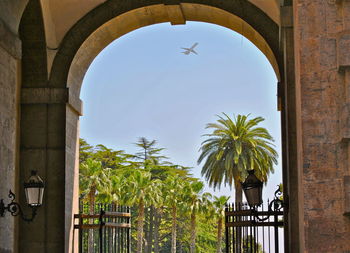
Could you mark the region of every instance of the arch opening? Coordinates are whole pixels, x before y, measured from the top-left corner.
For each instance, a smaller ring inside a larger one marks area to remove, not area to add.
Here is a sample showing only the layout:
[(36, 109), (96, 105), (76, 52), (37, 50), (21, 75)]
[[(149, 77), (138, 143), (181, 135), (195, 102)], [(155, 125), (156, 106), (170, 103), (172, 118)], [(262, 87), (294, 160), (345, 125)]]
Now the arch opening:
[[(128, 108), (128, 115), (134, 115), (132, 116), (128, 116), (124, 115), (124, 117), (120, 117), (116, 114), (112, 112), (111, 115), (113, 115), (113, 117), (117, 117), (119, 122), (120, 122), (120, 126), (121, 125), (126, 123), (124, 122), (126, 117), (137, 117), (130, 109), (129, 107), (125, 107)], [(95, 92), (97, 91), (96, 89), (93, 93), (93, 98), (103, 97), (103, 102), (101, 101), (106, 107), (107, 103), (104, 102), (106, 101), (110, 101), (109, 104), (115, 104), (109, 100), (107, 96), (104, 96), (99, 93)], [(96, 84), (98, 81), (99, 85), (96, 85), (97, 88), (100, 84), (104, 84), (106, 83), (104, 74), (99, 73), (99, 76), (103, 76), (102, 80), (98, 79), (98, 78), (91, 82), (92, 83)], [(99, 90), (108, 89), (112, 94), (116, 94), (116, 91), (114, 90), (110, 90), (111, 87), (100, 87), (98, 88)], [(104, 51), (103, 54), (104, 56), (108, 55), (112, 51), (106, 49), (105, 53)], [(115, 103), (116, 101), (120, 107), (119, 97), (116, 96), (114, 99), (115, 99)], [(99, 122), (105, 124), (106, 122), (103, 120), (99, 119), (95, 119), (96, 122)], [(133, 55), (131, 55), (129, 56), (133, 59), (127, 59), (127, 62), (131, 61), (134, 59)], [(118, 65), (113, 67), (116, 69), (114, 70), (117, 70), (124, 71), (119, 69)], [(152, 75), (156, 73), (149, 72), (149, 75)], [(275, 82), (275, 79), (273, 83), (274, 84), (269, 83), (271, 84), (269, 85), (274, 86)], [(135, 97), (131, 96), (130, 95), (130, 99), (135, 99)], [(136, 141), (136, 139), (135, 139), (133, 139), (129, 142)], [(83, 85), (83, 89), (88, 89), (84, 86), (85, 84)], [(120, 57), (124, 57), (126, 56), (122, 54)], [(98, 60), (99, 64), (101, 64), (101, 60)], [(114, 45), (116, 45), (117, 41), (116, 42), (115, 40)], [(136, 45), (132, 45), (129, 47), (133, 47)], [(117, 56), (117, 54), (113, 56), (116, 58)], [(110, 64), (108, 64), (108, 68), (110, 68)], [(91, 73), (90, 71), (94, 71), (94, 69), (88, 71)], [(137, 71), (135, 71), (135, 75), (137, 75)], [(87, 112), (90, 117), (90, 112)], [(140, 99), (136, 99), (137, 102)], [(106, 123), (108, 124), (106, 125), (110, 125), (110, 123)], [(112, 146), (108, 145), (106, 146), (110, 147)], [(136, 97), (137, 98), (138, 96), (134, 94)], [(145, 62), (144, 60), (140, 62)], [(89, 98), (85, 98), (88, 100), (89, 100)], [(141, 105), (139, 101), (138, 103), (140, 105)], [(131, 93), (127, 93), (125, 94), (129, 94)], [(158, 75), (159, 73), (155, 74)], [(96, 132), (96, 128), (95, 131), (93, 132)], [(271, 195), (272, 197), (272, 194), (268, 194)], [(166, 28), (169, 29), (169, 27)], [(137, 31), (134, 32), (137, 33)], [(142, 120), (141, 120), (142, 122), (144, 121)], [(86, 121), (85, 124), (87, 124)], [(132, 127), (132, 125), (129, 126)], [(227, 31), (230, 32), (232, 31)], [(155, 82), (154, 84), (156, 85)], [(203, 126), (204, 128), (204, 123)], [(115, 130), (118, 131), (120, 130)], [(93, 143), (96, 144), (98, 143)], [(148, 29), (147, 27), (146, 29)], [(110, 46), (112, 46), (111, 44)], [(147, 50), (146, 48), (145, 50)], [(263, 55), (262, 57), (264, 57)], [(116, 60), (118, 60), (117, 58)], [(266, 60), (265, 58), (264, 60)], [(117, 84), (116, 82), (115, 84)], [(131, 83), (130, 85), (132, 85)], [(175, 84), (174, 86), (176, 86)], [(90, 88), (89, 86), (88, 88)], [(111, 125), (113, 125), (112, 123)], [(113, 138), (112, 136), (111, 138)], [(89, 140), (88, 138), (87, 140)], [(104, 142), (103, 144), (105, 144)], [(167, 147), (166, 145), (165, 147)], [(273, 190), (275, 190), (274, 188)], [(275, 96), (275, 93), (274, 94)], [(214, 103), (215, 105), (215, 102)], [(146, 124), (147, 126), (147, 123)], [(116, 127), (117, 129), (117, 126)], [(274, 186), (275, 188), (275, 185)]]
[[(188, 21), (204, 22), (218, 25), (232, 30), (240, 34), (252, 42), (266, 57), (274, 70), (276, 76), (279, 81), (283, 79), (283, 66), (282, 55), (279, 46), (279, 29), (277, 24), (253, 4), (238, 1), (239, 3), (232, 3), (232, 6), (213, 6), (212, 3), (202, 4), (183, 3), (174, 5), (157, 4), (149, 6), (140, 6), (126, 10), (122, 8), (122, 11), (114, 11), (119, 14), (106, 19), (97, 26), (96, 23), (100, 22), (97, 18), (95, 24), (93, 20), (98, 14), (94, 13), (89, 21), (89, 15), (85, 16), (77, 25), (70, 30), (64, 39), (61, 46), (54, 59), (51, 70), (49, 84), (55, 87), (62, 87), (62, 84), (69, 89), (69, 98), (70, 104), (77, 105), (81, 104), (80, 99), (80, 94), (83, 78), (89, 66), (95, 57), (107, 46), (113, 41), (127, 33), (142, 27), (162, 23), (169, 22), (173, 25), (179, 25), (184, 24)], [(66, 131), (76, 133), (76, 148), (78, 145), (79, 122), (66, 122)], [(75, 151), (75, 157), (77, 157), (77, 151), (69, 149), (69, 161), (77, 160), (72, 157)], [(74, 115), (79, 109), (74, 112), (68, 112), (67, 117), (79, 119)], [(77, 175), (77, 163), (75, 162), (75, 172), (66, 172), (67, 175)], [(66, 140), (71, 142), (71, 135)], [(104, 6), (100, 6), (101, 14)], [(106, 11), (110, 12), (107, 4)], [(281, 99), (278, 104), (280, 109)], [(77, 193), (77, 189), (72, 191)], [(73, 148), (74, 144), (70, 144)]]

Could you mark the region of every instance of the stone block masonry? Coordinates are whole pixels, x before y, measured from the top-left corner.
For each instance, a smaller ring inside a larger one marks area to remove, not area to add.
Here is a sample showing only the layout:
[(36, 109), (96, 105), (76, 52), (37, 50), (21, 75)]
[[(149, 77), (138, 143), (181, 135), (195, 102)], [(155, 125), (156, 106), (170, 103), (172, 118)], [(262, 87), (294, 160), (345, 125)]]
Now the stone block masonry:
[[(10, 189), (15, 192), (17, 191), (16, 178), (16, 172), (18, 148), (16, 136), (17, 136), (18, 104), (18, 60), (8, 52), (8, 50), (0, 46), (0, 170), (0, 198), (4, 198), (5, 205), (9, 202), (8, 195)], [(0, 253), (10, 253), (14, 252), (15, 238), (15, 220), (8, 212), (0, 221)]]

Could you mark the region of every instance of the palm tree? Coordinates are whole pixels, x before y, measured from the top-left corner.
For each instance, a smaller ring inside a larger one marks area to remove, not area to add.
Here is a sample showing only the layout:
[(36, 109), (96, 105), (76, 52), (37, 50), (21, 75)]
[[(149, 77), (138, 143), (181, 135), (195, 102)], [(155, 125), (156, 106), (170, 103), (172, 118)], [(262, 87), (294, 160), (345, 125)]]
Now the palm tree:
[(172, 223), (171, 236), (171, 253), (175, 253), (176, 251), (177, 230), (176, 232), (177, 225), (177, 216), (178, 206), (182, 201), (183, 197), (183, 193), (181, 190), (183, 187), (183, 178), (182, 178), (178, 176), (169, 176), (165, 181), (164, 186), (165, 184), (166, 191), (165, 198), (165, 202), (167, 205), (171, 210)]
[(225, 216), (225, 206), (229, 198), (228, 196), (219, 196), (221, 197), (214, 196), (213, 202), (212, 202), (214, 209), (213, 207), (214, 212), (212, 216), (212, 217), (216, 217), (217, 221), (217, 248), (216, 252), (218, 253), (222, 253), (222, 246), (221, 248), (222, 240), (222, 236), (223, 220)]
[[(140, 137), (135, 145), (141, 149), (135, 155), (131, 157), (136, 160), (135, 165), (140, 168), (142, 167), (148, 171), (152, 174), (152, 179), (158, 178), (161, 171), (160, 169), (164, 162), (163, 160), (168, 158), (160, 154), (165, 149), (156, 147), (158, 142), (155, 140), (150, 141), (144, 137)], [(154, 224), (154, 220), (155, 208), (152, 204), (150, 207), (145, 210), (145, 215), (148, 221), (148, 225), (146, 222), (145, 245), (146, 243), (145, 252), (147, 253), (151, 253), (153, 245), (153, 241), (154, 232), (153, 234)]]
[(232, 120), (228, 115), (224, 114), (225, 118), (220, 116), (217, 123), (211, 123), (207, 124), (206, 128), (213, 129), (213, 133), (204, 135), (209, 138), (202, 142), (200, 156), (198, 160), (199, 165), (206, 157), (206, 160), (202, 168), (202, 172), (211, 187), (220, 188), (222, 183), (232, 186), (234, 182), (236, 192), (235, 201), (242, 202), (242, 190), (241, 183), (247, 175), (247, 171), (254, 169), (257, 177), (261, 180), (266, 182), (270, 172), (273, 172), (273, 165), (277, 163), (277, 153), (273, 147), (273, 139), (266, 129), (261, 127), (256, 126), (265, 119), (261, 117), (257, 117), (252, 119), (248, 119), (249, 115), (239, 115)]
[(108, 169), (103, 169), (101, 162), (88, 158), (86, 161), (80, 164), (79, 178), (80, 188), (80, 193), (83, 198), (87, 199), (89, 204), (89, 211), (91, 215), (94, 211), (94, 209), (96, 194), (101, 191), (109, 185), (109, 180), (107, 174)]
[[(163, 212), (164, 206), (164, 197), (165, 196), (161, 197), (159, 202), (155, 205), (154, 226), (154, 253), (159, 253), (160, 251), (160, 228), (164, 211)], [(160, 186), (164, 188), (164, 184)], [(163, 189), (162, 192), (164, 193)]]
[[(81, 196), (88, 199), (89, 207), (89, 213), (94, 215), (95, 201), (97, 192), (102, 190), (109, 185), (109, 181), (106, 175), (106, 170), (103, 169), (101, 162), (88, 158), (86, 161), (80, 164), (79, 179)], [(93, 234), (92, 230), (89, 230), (88, 241), (89, 241), (88, 246), (88, 253), (93, 252)]]
[(99, 190), (98, 199), (98, 201), (105, 203), (113, 203), (116, 207), (124, 203), (125, 190), (125, 186), (127, 182), (125, 181), (125, 177), (123, 174), (124, 170), (120, 169), (116, 170), (108, 168), (106, 169), (105, 170), (105, 176), (109, 179), (107, 184), (103, 187), (104, 188)]
[(158, 202), (161, 195), (159, 184), (162, 183), (158, 180), (152, 180), (151, 173), (139, 169), (135, 169), (131, 175), (129, 187), (128, 197), (126, 197), (128, 204), (133, 205), (137, 205), (138, 207), (137, 235), (137, 253), (142, 253), (143, 239), (143, 228), (145, 216), (145, 206), (149, 206)]
[(197, 220), (197, 214), (206, 210), (208, 206), (209, 198), (211, 198), (211, 194), (207, 193), (202, 193), (204, 186), (203, 182), (197, 181), (193, 182), (186, 182), (186, 184), (184, 188), (185, 200), (186, 203), (190, 212), (190, 217), (191, 223), (190, 228), (191, 232), (190, 241), (190, 253), (194, 253), (195, 251), (195, 247), (197, 230), (196, 218)]

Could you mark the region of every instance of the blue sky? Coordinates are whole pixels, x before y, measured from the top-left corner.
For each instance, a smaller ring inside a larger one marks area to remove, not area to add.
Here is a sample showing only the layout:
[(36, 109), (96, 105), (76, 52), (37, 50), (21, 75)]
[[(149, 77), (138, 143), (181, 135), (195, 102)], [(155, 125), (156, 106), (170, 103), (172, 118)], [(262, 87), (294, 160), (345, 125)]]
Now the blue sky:
[[(188, 21), (186, 25), (172, 26), (168, 23), (149, 26), (134, 31), (116, 40), (107, 47), (96, 57), (85, 76), (81, 96), (84, 103), (84, 114), (81, 118), (81, 137), (94, 145), (101, 143), (111, 148), (124, 150), (130, 154), (138, 151), (133, 144), (141, 135), (151, 140), (156, 139), (160, 147), (166, 148), (165, 154), (170, 157), (173, 163), (191, 167), (194, 175), (200, 177), (200, 167), (196, 164), (199, 154), (200, 143), (204, 140), (203, 134), (208, 133), (205, 129), (206, 124), (217, 120), (217, 115), (223, 112), (231, 116), (251, 113), (252, 117), (261, 116), (267, 119), (260, 125), (267, 128), (275, 139), (276, 148), (281, 156), (280, 137), (280, 114), (277, 110), (277, 80), (271, 65), (263, 54), (248, 40), (231, 30), (216, 25)], [(264, 191), (266, 197), (272, 198), (277, 185), (281, 182), (281, 161)], [(190, 47), (195, 41), (199, 43), (196, 49), (199, 55), (181, 55), (181, 47)], [(216, 191), (215, 194), (233, 195), (233, 190), (222, 188), (220, 192)]]

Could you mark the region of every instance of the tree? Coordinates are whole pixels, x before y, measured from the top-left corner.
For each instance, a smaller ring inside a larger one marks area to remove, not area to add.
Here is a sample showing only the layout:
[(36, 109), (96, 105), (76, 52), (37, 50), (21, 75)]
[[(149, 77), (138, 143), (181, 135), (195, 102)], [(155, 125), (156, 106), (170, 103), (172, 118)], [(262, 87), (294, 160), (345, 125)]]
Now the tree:
[(217, 246), (216, 251), (217, 253), (221, 253), (222, 251), (222, 246), (221, 248), (222, 242), (222, 234), (223, 222), (225, 215), (225, 206), (230, 197), (226, 196), (219, 196), (221, 197), (214, 196), (213, 202), (212, 202), (214, 209), (213, 207), (214, 212), (212, 216), (213, 218), (214, 216), (217, 220)]
[(177, 231), (176, 232), (177, 225), (177, 213), (179, 204), (182, 202), (183, 198), (183, 192), (180, 190), (182, 189), (184, 184), (183, 181), (184, 181), (182, 177), (176, 176), (170, 176), (166, 179), (165, 184), (166, 193), (165, 196), (165, 202), (170, 210), (171, 210), (172, 224), (171, 229), (171, 253), (175, 253), (176, 251), (176, 243), (177, 237), (176, 239)]
[[(101, 164), (101, 162), (88, 158), (86, 161), (80, 164), (79, 179), (81, 196), (88, 199), (89, 207), (89, 213), (94, 215), (95, 201), (96, 195), (98, 191), (108, 186), (109, 182), (108, 178), (105, 174), (107, 170), (104, 170)], [(89, 241), (88, 248), (88, 253), (93, 252), (93, 234), (92, 230), (89, 230), (88, 241)]]
[(103, 188), (99, 190), (98, 199), (100, 202), (105, 203), (112, 203), (116, 206), (118, 206), (124, 203), (125, 199), (124, 200), (125, 195), (126, 185), (129, 183), (125, 180), (126, 178), (123, 174), (124, 170), (115, 170), (107, 168), (106, 170), (105, 168), (105, 175), (108, 179), (108, 181)]
[(159, 184), (162, 183), (158, 180), (152, 180), (150, 173), (146, 171), (138, 169), (135, 169), (131, 175), (129, 187), (127, 197), (127, 203), (131, 205), (137, 205), (138, 209), (137, 232), (137, 253), (142, 253), (143, 239), (143, 228), (145, 216), (145, 206), (148, 206), (157, 203), (161, 195)]
[[(113, 203), (117, 205), (133, 205), (132, 212), (136, 225), (132, 227), (131, 235), (133, 252), (162, 252), (188, 252), (196, 250), (200, 252), (215, 252), (217, 244), (217, 236), (213, 228), (217, 223), (217, 219), (214, 214), (209, 215), (204, 212), (208, 207), (208, 194), (197, 193), (198, 201), (190, 195), (189, 185), (199, 183), (203, 189), (203, 183), (200, 182), (189, 173), (189, 168), (179, 165), (175, 165), (163, 158), (161, 150), (151, 145), (154, 150), (160, 151), (150, 154), (146, 150), (147, 157), (154, 157), (145, 162), (144, 157), (140, 156), (137, 161), (129, 162), (127, 157), (136, 157), (122, 152), (117, 152), (103, 145), (91, 146), (85, 142), (83, 150), (87, 157), (81, 163), (80, 180), (81, 196), (90, 203), (92, 213), (95, 202), (104, 203)], [(93, 240), (91, 230), (88, 237), (89, 245), (88, 252), (92, 252)], [(144, 143), (151, 143), (146, 140)], [(111, 166), (115, 168), (106, 167)]]
[(85, 141), (84, 139), (80, 138), (79, 141), (79, 146), (80, 144), (79, 151), (79, 163), (82, 163), (86, 161), (87, 159), (92, 157), (93, 153), (93, 146), (92, 146)]
[(94, 207), (96, 195), (98, 191), (106, 187), (110, 183), (106, 173), (108, 170), (102, 168), (101, 162), (88, 158), (85, 162), (80, 164), (79, 182), (80, 184), (80, 193), (81, 197), (87, 199), (89, 203), (89, 212), (92, 213), (94, 212)]
[(213, 133), (204, 135), (208, 137), (202, 144), (200, 149), (201, 153), (198, 160), (198, 165), (205, 159), (201, 172), (211, 186), (220, 188), (222, 183), (232, 186), (234, 184), (236, 194), (235, 202), (242, 202), (242, 190), (241, 183), (247, 175), (247, 171), (254, 169), (257, 177), (261, 180), (266, 182), (269, 174), (274, 171), (273, 165), (277, 163), (277, 153), (273, 146), (273, 139), (266, 129), (261, 127), (256, 126), (265, 119), (261, 117), (257, 117), (252, 119), (248, 119), (249, 115), (239, 115), (232, 120), (228, 115), (224, 114), (225, 117), (218, 116), (219, 120), (215, 123), (211, 123), (207, 124), (206, 128), (213, 129)]
[[(159, 174), (162, 172), (160, 169), (164, 159), (168, 158), (160, 154), (165, 148), (160, 148), (156, 147), (158, 141), (154, 140), (150, 141), (144, 137), (140, 137), (135, 145), (141, 149), (132, 157), (139, 162), (134, 163), (137, 167), (145, 169), (151, 173), (152, 179), (159, 178)], [(154, 219), (155, 207), (152, 205), (144, 211), (148, 222), (145, 225), (145, 253), (151, 253), (153, 245), (153, 240), (154, 232), (153, 234), (154, 224)]]
[(164, 150), (164, 148), (156, 148), (157, 141), (155, 140), (150, 141), (148, 140), (144, 137), (140, 137), (138, 141), (138, 142), (134, 144), (139, 147), (141, 151), (135, 154), (134, 157), (135, 159), (139, 160), (143, 163), (143, 167), (146, 168), (148, 164), (152, 164), (157, 165), (164, 159), (167, 159), (167, 157), (162, 155), (160, 155), (160, 152)]
[(196, 236), (196, 229), (197, 223), (196, 225), (197, 214), (201, 212), (205, 211), (209, 203), (209, 198), (212, 196), (208, 193), (206, 193), (202, 194), (202, 193), (204, 186), (203, 182), (197, 181), (193, 182), (187, 182), (184, 188), (185, 200), (186, 203), (190, 212), (190, 224), (191, 222), (190, 228), (191, 232), (190, 241), (190, 253), (194, 253), (195, 252)]
[(93, 158), (98, 161), (100, 161), (102, 165), (104, 168), (119, 169), (125, 168), (130, 162), (128, 160), (131, 156), (132, 155), (128, 155), (122, 150), (114, 150), (105, 146), (101, 144), (98, 144), (94, 149)]

